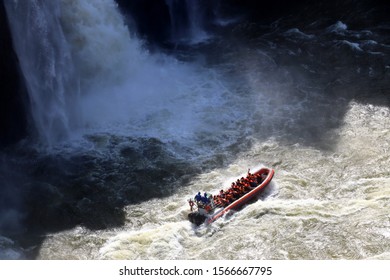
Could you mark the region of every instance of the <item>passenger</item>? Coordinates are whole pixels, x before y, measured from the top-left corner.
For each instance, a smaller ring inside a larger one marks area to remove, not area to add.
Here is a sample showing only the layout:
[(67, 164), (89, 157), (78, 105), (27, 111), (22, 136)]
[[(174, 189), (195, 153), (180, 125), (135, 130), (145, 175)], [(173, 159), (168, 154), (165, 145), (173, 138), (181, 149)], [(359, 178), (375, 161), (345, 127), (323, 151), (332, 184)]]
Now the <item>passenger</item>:
[(234, 196), (233, 198), (232, 192), (231, 194), (230, 192), (226, 194), (226, 199), (229, 203), (230, 202), (234, 201)]
[(256, 181), (251, 178), (249, 180), (248, 178), (249, 184), (252, 188), (255, 188), (257, 185)]
[(200, 202), (202, 197), (200, 192), (197, 192), (199, 193), (195, 196), (195, 200), (198, 202)]
[(256, 174), (256, 180), (259, 185), (262, 181), (262, 176), (260, 174)]
[(247, 182), (246, 184), (245, 182), (244, 187), (245, 192), (247, 192), (251, 190), (250, 186)]
[(220, 198), (221, 197), (217, 196), (215, 197), (214, 198), (214, 202), (216, 206), (222, 206), (222, 201), (221, 203)]
[(234, 199), (238, 199), (240, 196), (239, 192), (235, 190), (232, 190), (231, 193)]
[(228, 205), (229, 203), (229, 201), (228, 200), (224, 198), (220, 198), (222, 208), (223, 207), (224, 207)]
[(192, 199), (189, 199), (189, 203), (191, 212), (193, 212), (193, 207), (195, 203), (194, 202)]

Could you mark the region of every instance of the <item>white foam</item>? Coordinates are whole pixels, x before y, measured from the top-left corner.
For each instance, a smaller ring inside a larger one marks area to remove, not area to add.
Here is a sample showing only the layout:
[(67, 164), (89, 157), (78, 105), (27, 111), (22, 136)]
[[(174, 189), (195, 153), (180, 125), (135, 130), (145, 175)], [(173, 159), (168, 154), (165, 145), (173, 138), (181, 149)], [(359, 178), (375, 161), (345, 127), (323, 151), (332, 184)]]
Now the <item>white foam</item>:
[(315, 35), (309, 34), (307, 34), (303, 32), (297, 28), (294, 28), (287, 30), (284, 34), (291, 37), (296, 37), (300, 39), (307, 39), (307, 40), (315, 38)]
[(330, 33), (334, 33), (343, 34), (348, 28), (348, 26), (344, 23), (340, 21), (337, 21), (336, 23), (330, 26), (325, 30)]
[(347, 40), (340, 40), (342, 41), (337, 41), (336, 45), (340, 46), (341, 45), (345, 45), (351, 48), (352, 50), (360, 52), (363, 52), (363, 50), (360, 46), (360, 44), (355, 42), (351, 42)]

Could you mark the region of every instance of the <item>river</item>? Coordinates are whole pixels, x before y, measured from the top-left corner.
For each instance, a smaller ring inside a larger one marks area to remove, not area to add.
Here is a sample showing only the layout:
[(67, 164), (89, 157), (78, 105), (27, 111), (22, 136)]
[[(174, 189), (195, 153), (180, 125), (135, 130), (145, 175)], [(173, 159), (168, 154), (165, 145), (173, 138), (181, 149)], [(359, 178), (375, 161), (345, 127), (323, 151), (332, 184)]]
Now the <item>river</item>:
[[(82, 1), (61, 0), (48, 3), (34, 1), (18, 6), (10, 0), (6, 5), (13, 34), (27, 33), (13, 39), (29, 91), (32, 115), (36, 133), (30, 138), (1, 152), (0, 174), (4, 182), (2, 193), (7, 202), (0, 215), (0, 258), (13, 259), (390, 259), (390, 99), (389, 22), (363, 22), (359, 25), (327, 17), (308, 22), (286, 16), (270, 22), (261, 22), (238, 17), (219, 17), (213, 30), (207, 28), (196, 13), (202, 10), (192, 8), (188, 34), (182, 30), (174, 48), (151, 50), (116, 4), (110, 0)], [(216, 192), (244, 174), (262, 166), (275, 168), (274, 179), (257, 201), (206, 226), (194, 227), (187, 219), (189, 208), (187, 201), (199, 191)], [(20, 14), (37, 15), (17, 24), (12, 24)], [(27, 49), (25, 43), (26, 36), (30, 41)], [(173, 6), (175, 1), (165, 1)]]

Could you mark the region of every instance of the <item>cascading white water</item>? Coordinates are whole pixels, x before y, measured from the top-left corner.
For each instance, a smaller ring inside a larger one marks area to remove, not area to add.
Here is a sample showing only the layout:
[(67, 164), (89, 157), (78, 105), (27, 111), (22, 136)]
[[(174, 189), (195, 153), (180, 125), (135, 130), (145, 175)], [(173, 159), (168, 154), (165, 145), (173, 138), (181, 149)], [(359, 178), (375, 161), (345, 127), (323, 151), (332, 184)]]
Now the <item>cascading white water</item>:
[(201, 7), (199, 1), (186, 0), (186, 3), (189, 21), (189, 30), (190, 42), (195, 43), (203, 42), (204, 41), (209, 38), (209, 36), (205, 30), (203, 26), (202, 17), (202, 12)]
[[(70, 44), (76, 67), (80, 75), (81, 90), (82, 94), (80, 104), (84, 122), (83, 127), (90, 133), (101, 131), (124, 135), (138, 135), (150, 137), (157, 137), (163, 140), (185, 139), (192, 141), (195, 134), (199, 135), (203, 131), (219, 129), (221, 123), (209, 119), (205, 121), (204, 116), (217, 109), (223, 104), (222, 95), (226, 93), (226, 88), (222, 85), (213, 71), (194, 64), (185, 64), (162, 54), (150, 54), (142, 47), (142, 41), (129, 31), (132, 28), (125, 25), (123, 17), (114, 1), (110, 0), (80, 1), (68, 0), (61, 0), (61, 18), (66, 38)], [(230, 122), (234, 117), (225, 112), (221, 115), (226, 115)]]
[[(193, 65), (185, 65), (172, 58), (160, 54), (152, 55), (143, 49), (141, 40), (129, 31), (115, 1), (111, 0), (82, 1), (60, 0), (45, 2), (35, 1), (10, 1), (6, 2), (14, 42), (28, 88), (31, 101), (31, 110), (40, 140), (49, 147), (75, 134), (93, 133), (97, 131), (154, 136), (178, 137), (191, 135), (196, 130), (205, 126), (199, 123), (201, 115), (220, 103), (219, 97), (226, 89), (215, 80), (211, 79), (213, 73), (201, 73), (205, 70)], [(189, 0), (185, 7), (189, 10), (190, 29), (196, 33), (200, 30), (196, 14), (198, 3)], [(190, 96), (197, 99), (196, 105), (192, 102)]]
[(165, 0), (167, 5), (169, 8), (171, 23), (171, 40), (175, 42), (186, 43), (194, 44), (202, 42), (208, 39), (209, 37), (203, 26), (203, 20), (201, 6), (198, 0), (187, 0), (183, 1), (175, 0)]
[(14, 45), (28, 90), (34, 124), (38, 133), (39, 141), (49, 146), (54, 144), (66, 138), (78, 119), (77, 109), (78, 87), (78, 80), (74, 70), (71, 53), (59, 22), (60, 9), (59, 1), (44, 1), (32, 0), (30, 1), (4, 1), (10, 25)]

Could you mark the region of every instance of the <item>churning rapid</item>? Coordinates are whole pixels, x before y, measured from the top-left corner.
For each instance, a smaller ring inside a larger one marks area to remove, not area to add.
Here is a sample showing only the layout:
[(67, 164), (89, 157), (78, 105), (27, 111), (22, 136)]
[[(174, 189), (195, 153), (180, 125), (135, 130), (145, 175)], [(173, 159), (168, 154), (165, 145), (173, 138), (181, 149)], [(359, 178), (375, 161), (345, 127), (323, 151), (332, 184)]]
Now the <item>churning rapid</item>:
[[(390, 22), (380, 18), (383, 6), (366, 8), (368, 1), (346, 4), (350, 15), (343, 15), (330, 4), (328, 13), (314, 7), (291, 7), (291, 13), (272, 14), (251, 12), (256, 1), (244, 1), (246, 9), (233, 1), (155, 1), (146, 8), (140, 1), (88, 0), (24, 1), (4, 0), (13, 46), (28, 94), (25, 111), (29, 118), (29, 135), (18, 143), (0, 149), (0, 259), (390, 259), (390, 65)], [(261, 166), (275, 168), (275, 178), (258, 200), (208, 226), (194, 227), (187, 219), (189, 207), (186, 201), (200, 191), (215, 193), (245, 173)]]

